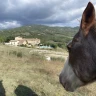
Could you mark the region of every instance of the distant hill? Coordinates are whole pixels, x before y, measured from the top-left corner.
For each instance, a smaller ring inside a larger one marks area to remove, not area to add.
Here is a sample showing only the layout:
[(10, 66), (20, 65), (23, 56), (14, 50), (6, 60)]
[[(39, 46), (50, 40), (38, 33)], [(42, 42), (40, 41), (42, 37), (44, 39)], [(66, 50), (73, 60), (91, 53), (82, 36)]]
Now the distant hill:
[(73, 28), (69, 27), (52, 27), (41, 25), (34, 25), (30, 26), (25, 26), (17, 28), (5, 30), (1, 30), (0, 32), (0, 36), (2, 36), (6, 38), (10, 36), (14, 37), (17, 36), (21, 36), (25, 38), (37, 38), (41, 39), (41, 43), (46, 45), (47, 43), (47, 45), (50, 44), (55, 44), (59, 46), (64, 47), (65, 44), (70, 40), (71, 40), (75, 33), (78, 32), (79, 27), (78, 29), (78, 27)]

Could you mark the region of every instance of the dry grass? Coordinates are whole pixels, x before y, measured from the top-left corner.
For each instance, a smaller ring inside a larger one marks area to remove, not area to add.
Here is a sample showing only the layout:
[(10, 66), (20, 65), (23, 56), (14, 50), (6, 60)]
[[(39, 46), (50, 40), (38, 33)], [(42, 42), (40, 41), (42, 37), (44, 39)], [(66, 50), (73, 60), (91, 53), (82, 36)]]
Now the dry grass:
[[(43, 56), (43, 54), (41, 55), (37, 53), (35, 54), (29, 54), (30, 50), (32, 50), (33, 49), (23, 48), (19, 48), (4, 46), (0, 46), (0, 84), (1, 82), (0, 87), (2, 89), (2, 93), (0, 90), (0, 96), (36, 96), (96, 96), (96, 90), (95, 92), (96, 83), (94, 83), (90, 85), (80, 88), (74, 92), (73, 93), (67, 92), (63, 89), (63, 88), (59, 83), (58, 76), (60, 72), (63, 67), (63, 61), (58, 59), (56, 60), (50, 61), (46, 61)], [(20, 53), (19, 54), (19, 55), (16, 54)]]

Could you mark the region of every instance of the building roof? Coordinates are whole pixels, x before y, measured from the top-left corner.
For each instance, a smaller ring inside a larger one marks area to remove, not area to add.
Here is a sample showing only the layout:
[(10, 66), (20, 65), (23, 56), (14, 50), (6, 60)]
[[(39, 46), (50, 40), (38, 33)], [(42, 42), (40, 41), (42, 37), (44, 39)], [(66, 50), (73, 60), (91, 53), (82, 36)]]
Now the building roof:
[(18, 38), (17, 37), (19, 38), (23, 38), (20, 36), (18, 36), (14, 38)]
[(19, 42), (19, 44), (23, 44), (24, 41), (27, 41), (25, 40), (18, 40)]
[(10, 42), (17, 42), (17, 40), (10, 40)]

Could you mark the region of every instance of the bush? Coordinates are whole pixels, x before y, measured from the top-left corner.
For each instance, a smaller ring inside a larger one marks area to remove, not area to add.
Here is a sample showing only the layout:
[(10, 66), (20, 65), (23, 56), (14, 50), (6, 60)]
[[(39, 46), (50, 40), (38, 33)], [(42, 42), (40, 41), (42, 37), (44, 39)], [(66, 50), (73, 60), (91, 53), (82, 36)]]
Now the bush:
[(51, 44), (50, 46), (55, 49), (57, 48), (57, 45), (55, 44)]
[(31, 58), (41, 59), (44, 60), (46, 58), (44, 56), (36, 52), (34, 52), (31, 54)]
[(11, 52), (10, 50), (9, 55), (13, 55), (21, 58), (23, 56), (22, 52), (12, 51)]
[(26, 47), (28, 46), (23, 44), (21, 45), (19, 46), (21, 47)]
[(66, 48), (66, 44), (64, 43), (65, 44), (59, 43), (58, 42), (58, 47), (65, 49)]
[(51, 60), (56, 61), (60, 61), (64, 62), (65, 59), (64, 58), (56, 57), (58, 58), (54, 57), (51, 57)]
[(17, 58), (18, 57), (22, 58), (23, 55), (22, 52), (18, 52), (17, 54)]
[(17, 51), (11, 51), (10, 50), (9, 55), (13, 55), (17, 56)]

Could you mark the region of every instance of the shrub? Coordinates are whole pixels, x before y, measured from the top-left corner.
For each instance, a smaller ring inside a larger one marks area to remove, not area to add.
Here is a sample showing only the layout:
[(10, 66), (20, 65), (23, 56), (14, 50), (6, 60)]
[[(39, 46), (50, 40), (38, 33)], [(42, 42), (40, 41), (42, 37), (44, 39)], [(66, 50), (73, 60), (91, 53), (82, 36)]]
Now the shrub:
[(19, 46), (21, 47), (26, 47), (28, 46), (23, 44), (21, 45)]
[(55, 44), (51, 44), (51, 47), (55, 49), (57, 48), (57, 45)]
[(17, 56), (17, 51), (11, 51), (10, 50), (9, 55), (13, 55)]
[(12, 54), (17, 55), (17, 51), (13, 51)]
[(58, 43), (58, 47), (65, 49), (66, 48), (66, 44), (64, 43), (65, 44), (61, 43)]
[(58, 57), (51, 57), (51, 60), (56, 61), (60, 61), (64, 62), (65, 59), (61, 57), (62, 58)]
[(23, 56), (22, 52), (12, 51), (11, 52), (10, 50), (9, 55), (13, 55), (18, 57), (22, 57)]
[(18, 52), (17, 54), (17, 58), (18, 57), (22, 58), (23, 55), (22, 52)]

